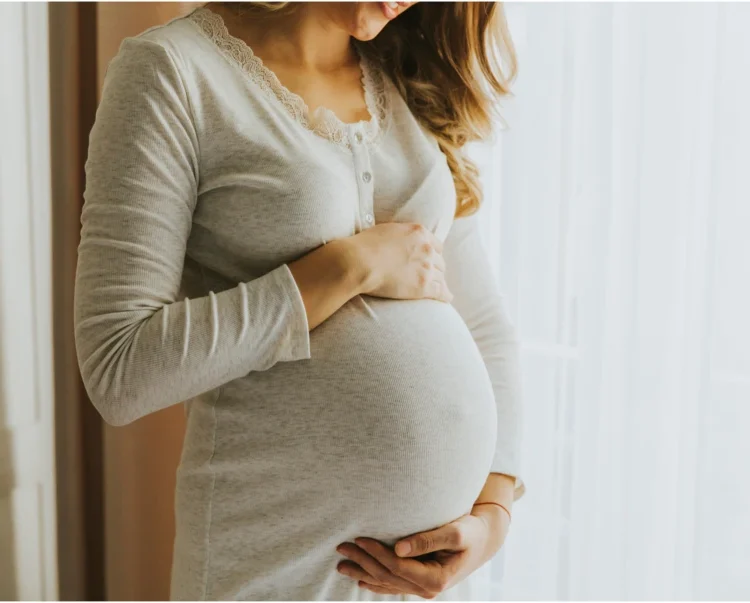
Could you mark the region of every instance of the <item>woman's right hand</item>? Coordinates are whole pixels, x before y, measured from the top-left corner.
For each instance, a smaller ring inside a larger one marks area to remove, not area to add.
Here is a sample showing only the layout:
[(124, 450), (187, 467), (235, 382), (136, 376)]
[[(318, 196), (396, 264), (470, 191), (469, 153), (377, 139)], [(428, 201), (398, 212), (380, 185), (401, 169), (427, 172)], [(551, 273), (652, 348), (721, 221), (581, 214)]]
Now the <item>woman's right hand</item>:
[(376, 225), (346, 239), (352, 259), (363, 272), (361, 293), (373, 296), (394, 299), (417, 299), (430, 298), (450, 303), (452, 297), (445, 280), (445, 265), (442, 255), (442, 241), (421, 224), (390, 222)]
[(330, 241), (288, 265), (298, 286), (306, 311), (309, 330), (313, 329), (332, 315), (348, 301), (359, 294), (395, 299), (418, 299), (431, 298), (449, 303), (453, 299), (445, 281), (441, 241), (422, 225), (402, 223), (383, 223), (351, 236)]

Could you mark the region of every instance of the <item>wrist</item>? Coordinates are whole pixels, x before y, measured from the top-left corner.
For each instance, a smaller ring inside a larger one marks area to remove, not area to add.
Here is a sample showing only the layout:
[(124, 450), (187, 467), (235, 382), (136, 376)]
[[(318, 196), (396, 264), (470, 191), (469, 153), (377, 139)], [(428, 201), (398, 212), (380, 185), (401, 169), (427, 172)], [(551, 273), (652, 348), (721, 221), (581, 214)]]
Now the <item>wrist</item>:
[(375, 270), (354, 237), (335, 240), (328, 244), (338, 258), (344, 279), (346, 280), (354, 295), (365, 294), (375, 288)]
[(507, 513), (500, 508), (494, 505), (480, 505), (472, 508), (471, 514), (484, 522), (486, 526), (488, 535), (485, 553), (485, 558), (488, 559), (495, 555), (502, 546), (507, 535), (510, 525), (510, 520)]

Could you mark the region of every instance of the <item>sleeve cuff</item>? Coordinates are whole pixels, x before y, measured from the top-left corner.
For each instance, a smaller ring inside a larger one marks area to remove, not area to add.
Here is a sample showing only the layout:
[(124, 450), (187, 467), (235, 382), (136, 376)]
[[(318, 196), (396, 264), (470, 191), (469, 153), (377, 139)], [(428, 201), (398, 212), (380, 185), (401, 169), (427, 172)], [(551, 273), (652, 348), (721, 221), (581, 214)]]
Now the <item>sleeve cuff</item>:
[(517, 462), (509, 462), (505, 459), (501, 458), (496, 454), (490, 469), (490, 473), (496, 473), (510, 476), (515, 478), (514, 501), (518, 500), (526, 493), (526, 487), (522, 477), (521, 477)]
[(277, 277), (277, 282), (281, 289), (285, 304), (285, 311), (286, 333), (285, 344), (282, 348), (278, 357), (278, 361), (291, 361), (309, 359), (311, 355), (309, 329), (306, 311), (300, 290), (287, 264), (283, 264), (273, 271)]

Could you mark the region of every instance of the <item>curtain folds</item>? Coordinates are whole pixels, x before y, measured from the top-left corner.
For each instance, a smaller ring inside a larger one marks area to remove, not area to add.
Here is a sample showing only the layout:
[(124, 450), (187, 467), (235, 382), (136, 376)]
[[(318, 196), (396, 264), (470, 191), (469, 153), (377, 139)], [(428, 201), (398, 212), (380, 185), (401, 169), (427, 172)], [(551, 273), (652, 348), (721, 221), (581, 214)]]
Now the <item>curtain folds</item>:
[(514, 510), (514, 524), (502, 555), (489, 563), (492, 577), (482, 593), (485, 599), (750, 599), (750, 348), (750, 103), (750, 4), (667, 3), (528, 3), (505, 5), (521, 64), (514, 97), (504, 103), (503, 114), (510, 127), (494, 140), (471, 149), (483, 172), (486, 198), (483, 237), (523, 342), (525, 418), (524, 469), (528, 490)]

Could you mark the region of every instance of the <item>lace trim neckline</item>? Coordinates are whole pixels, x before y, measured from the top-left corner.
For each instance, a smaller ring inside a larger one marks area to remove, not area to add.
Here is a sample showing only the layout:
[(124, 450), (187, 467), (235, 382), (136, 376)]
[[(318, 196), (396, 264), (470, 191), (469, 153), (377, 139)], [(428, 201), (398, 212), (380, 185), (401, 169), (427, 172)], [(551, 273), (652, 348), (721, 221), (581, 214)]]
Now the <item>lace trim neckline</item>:
[(284, 86), (273, 71), (255, 54), (247, 43), (229, 33), (222, 16), (203, 6), (195, 9), (186, 15), (221, 52), (227, 59), (236, 64), (267, 94), (275, 98), (295, 120), (308, 130), (321, 137), (341, 146), (351, 149), (347, 129), (358, 128), (367, 143), (374, 142), (383, 129), (388, 112), (386, 99), (385, 84), (382, 73), (373, 67), (361, 51), (355, 46), (360, 58), (361, 81), (367, 109), (371, 119), (354, 122), (343, 122), (332, 110), (321, 106), (311, 113), (304, 99)]

